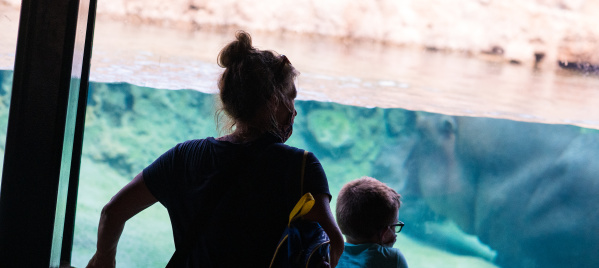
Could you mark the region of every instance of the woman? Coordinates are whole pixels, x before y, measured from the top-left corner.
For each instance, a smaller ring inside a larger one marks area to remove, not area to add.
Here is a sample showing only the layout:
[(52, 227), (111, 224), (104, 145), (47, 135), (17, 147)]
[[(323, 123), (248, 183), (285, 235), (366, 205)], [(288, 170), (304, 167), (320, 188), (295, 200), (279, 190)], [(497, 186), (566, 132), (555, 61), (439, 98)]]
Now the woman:
[(319, 222), (331, 239), (331, 266), (335, 267), (343, 249), (343, 238), (330, 210), (329, 203), (331, 198), (326, 177), (321, 165), (313, 154), (308, 154), (305, 169), (304, 182), (300, 184), (300, 174), (303, 151), (283, 144), (291, 135), (294, 118), (297, 113), (294, 106), (296, 92), (294, 81), (298, 73), (285, 56), (253, 47), (248, 33), (240, 31), (236, 35), (236, 39), (222, 49), (218, 57), (218, 64), (225, 69), (218, 82), (222, 107), (217, 114), (226, 116), (229, 120), (226, 129), (231, 133), (221, 137), (186, 141), (173, 147), (140, 173), (128, 184), (116, 194), (102, 210), (98, 232), (97, 250), (87, 267), (114, 267), (117, 244), (126, 221), (134, 215), (158, 201), (166, 207), (171, 220), (176, 249), (188, 267), (268, 267), (281, 234), (287, 224), (289, 213), (301, 195), (301, 190), (312, 193), (316, 201), (314, 207), (304, 218)]

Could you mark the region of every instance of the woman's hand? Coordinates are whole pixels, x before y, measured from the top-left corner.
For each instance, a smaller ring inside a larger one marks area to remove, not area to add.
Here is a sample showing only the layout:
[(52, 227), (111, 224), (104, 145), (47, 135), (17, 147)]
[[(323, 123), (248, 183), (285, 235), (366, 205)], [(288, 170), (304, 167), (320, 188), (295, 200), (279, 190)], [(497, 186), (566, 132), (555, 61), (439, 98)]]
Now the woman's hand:
[(115, 255), (111, 255), (113, 256), (99, 254), (96, 252), (87, 265), (86, 268), (112, 268), (116, 267)]
[(115, 267), (115, 261), (117, 245), (125, 225), (126, 221), (141, 211), (155, 203), (157, 201), (146, 186), (141, 172), (132, 181), (125, 186), (106, 204), (102, 210), (98, 230), (97, 251), (89, 262), (87, 267), (93, 268), (96, 267)]

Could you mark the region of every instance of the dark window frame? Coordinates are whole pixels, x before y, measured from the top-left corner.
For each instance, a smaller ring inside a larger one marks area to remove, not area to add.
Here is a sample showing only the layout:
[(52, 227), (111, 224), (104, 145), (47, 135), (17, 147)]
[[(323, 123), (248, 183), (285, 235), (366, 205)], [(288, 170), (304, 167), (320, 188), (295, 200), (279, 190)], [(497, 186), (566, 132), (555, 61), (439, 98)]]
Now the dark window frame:
[(15, 60), (13, 84), (9, 114), (0, 200), (0, 259), (5, 267), (49, 267), (70, 266), (81, 155), (91, 53), (95, 20), (96, 0), (64, 0), (48, 1), (22, 0)]

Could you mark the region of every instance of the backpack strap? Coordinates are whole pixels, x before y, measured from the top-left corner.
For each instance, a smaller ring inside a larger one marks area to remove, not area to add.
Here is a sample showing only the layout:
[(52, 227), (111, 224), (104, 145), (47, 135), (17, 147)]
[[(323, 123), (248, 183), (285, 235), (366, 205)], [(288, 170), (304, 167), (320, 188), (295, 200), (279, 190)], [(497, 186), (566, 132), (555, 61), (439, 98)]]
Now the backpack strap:
[(300, 196), (303, 196), (304, 194), (303, 186), (305, 171), (306, 161), (308, 153), (308, 151), (304, 150), (302, 161), (300, 180)]
[(305, 215), (310, 211), (314, 204), (315, 200), (313, 196), (309, 193), (304, 194), (303, 187), (304, 178), (305, 172), (306, 161), (308, 153), (308, 151), (304, 150), (300, 175), (300, 195), (301, 197), (292, 210), (289, 216), (288, 227), (291, 223), (291, 222)]
[(315, 200), (311, 194), (312, 193), (305, 193), (307, 194), (303, 195), (292, 210), (289, 216), (289, 221), (288, 226), (295, 220), (305, 215), (310, 211), (313, 206), (315, 202)]
[[(293, 221), (305, 215), (310, 211), (314, 204), (315, 200), (313, 196), (309, 193), (303, 194), (303, 184), (305, 172), (306, 160), (309, 151), (304, 150), (301, 169), (300, 176), (300, 183), (301, 197), (292, 210), (289, 216), (288, 228)], [(280, 241), (271, 260), (269, 267), (272, 267), (280, 249), (285, 242), (287, 241), (288, 235), (285, 235)]]

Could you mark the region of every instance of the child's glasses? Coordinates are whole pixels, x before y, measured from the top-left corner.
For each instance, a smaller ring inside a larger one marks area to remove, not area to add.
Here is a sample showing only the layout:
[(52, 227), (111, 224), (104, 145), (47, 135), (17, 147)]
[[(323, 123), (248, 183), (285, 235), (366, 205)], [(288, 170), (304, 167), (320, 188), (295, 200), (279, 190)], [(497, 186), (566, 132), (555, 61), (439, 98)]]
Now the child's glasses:
[(404, 225), (404, 223), (400, 221), (399, 221), (395, 224), (389, 225), (390, 229), (391, 227), (393, 231), (394, 230), (395, 234), (396, 233), (402, 232), (401, 231)]

